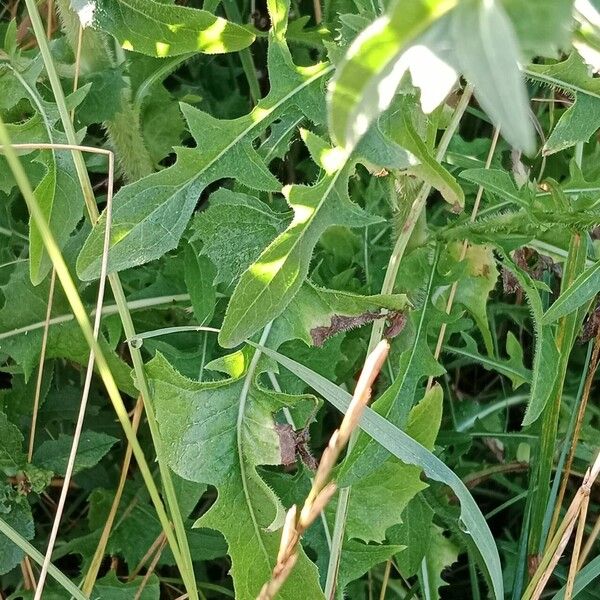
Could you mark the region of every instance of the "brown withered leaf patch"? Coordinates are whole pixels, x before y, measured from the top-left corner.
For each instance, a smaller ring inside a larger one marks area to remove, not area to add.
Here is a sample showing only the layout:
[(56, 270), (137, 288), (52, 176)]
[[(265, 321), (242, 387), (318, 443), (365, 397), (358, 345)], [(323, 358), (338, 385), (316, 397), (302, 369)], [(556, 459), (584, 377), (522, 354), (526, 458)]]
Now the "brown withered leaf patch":
[(406, 321), (406, 317), (404, 311), (367, 311), (361, 314), (353, 316), (337, 315), (333, 315), (329, 326), (322, 326), (313, 328), (310, 333), (315, 346), (319, 347), (323, 345), (325, 341), (336, 334), (354, 329), (369, 324), (378, 319), (386, 317), (387, 327), (384, 333), (385, 337), (395, 337), (402, 329)]
[(583, 326), (581, 334), (579, 339), (581, 343), (586, 343), (597, 336), (600, 331), (600, 299), (596, 303), (594, 308), (587, 318)]
[[(546, 271), (551, 271), (555, 269), (555, 264), (550, 257), (540, 254), (532, 248), (526, 247), (522, 247), (514, 251), (513, 257), (515, 264), (529, 274), (533, 279), (540, 280)], [(520, 291), (520, 285), (515, 277), (509, 269), (503, 267), (502, 272), (503, 289), (506, 294), (513, 294)]]
[(275, 429), (279, 437), (281, 457), (281, 464), (285, 466), (289, 466), (296, 463), (296, 459), (298, 456), (308, 468), (314, 471), (318, 465), (310, 450), (309, 445), (310, 439), (308, 427), (298, 431), (294, 430), (290, 424), (276, 424)]

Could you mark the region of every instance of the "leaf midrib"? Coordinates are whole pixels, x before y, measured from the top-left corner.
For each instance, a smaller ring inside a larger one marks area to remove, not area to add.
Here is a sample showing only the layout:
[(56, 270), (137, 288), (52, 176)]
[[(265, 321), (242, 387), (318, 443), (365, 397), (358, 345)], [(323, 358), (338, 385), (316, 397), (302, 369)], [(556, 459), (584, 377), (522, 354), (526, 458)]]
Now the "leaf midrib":
[[(341, 173), (347, 164), (347, 160), (335, 174), (326, 189), (322, 198), (315, 209), (307, 220), (304, 227), (293, 242), (284, 262), (280, 268), (270, 280), (263, 285), (262, 289), (254, 298), (254, 300), (246, 305), (246, 309), (241, 316), (237, 318), (236, 327), (244, 320), (250, 311), (256, 304), (260, 302), (262, 298), (272, 283), (283, 270), (285, 267), (289, 257), (295, 250), (301, 240), (303, 240), (306, 233), (311, 227), (315, 218), (320, 211), (324, 203), (329, 196)], [(282, 234), (279, 234), (271, 244), (267, 248), (264, 252), (268, 251), (272, 245)]]
[[(176, 194), (183, 189), (187, 188), (200, 178), (205, 172), (218, 162), (221, 158), (255, 129), (269, 116), (292, 97), (317, 80), (333, 70), (333, 66), (329, 65), (328, 67), (312, 76), (296, 87), (278, 101), (270, 108), (265, 110), (263, 118), (255, 122), (241, 132), (235, 139), (204, 165), (202, 169), (184, 182), (176, 187), (176, 191), (171, 194), (152, 211), (146, 215), (143, 221), (136, 223), (134, 227), (119, 239), (117, 243), (111, 246), (110, 250), (113, 251), (126, 241), (134, 230), (138, 227), (151, 216), (161, 209), (164, 205), (169, 203)], [(87, 269), (100, 260), (97, 256)], [(188, 150), (195, 150), (192, 148), (184, 148)], [(247, 117), (251, 115), (253, 111), (251, 111)], [(172, 166), (176, 167), (177, 163)]]

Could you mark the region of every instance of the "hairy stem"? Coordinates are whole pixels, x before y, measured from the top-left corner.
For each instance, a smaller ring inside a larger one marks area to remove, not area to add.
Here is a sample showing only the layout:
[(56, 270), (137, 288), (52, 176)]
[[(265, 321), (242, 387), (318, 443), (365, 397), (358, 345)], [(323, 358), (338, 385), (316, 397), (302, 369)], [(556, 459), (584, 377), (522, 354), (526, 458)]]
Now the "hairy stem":
[[(431, 189), (431, 185), (423, 184), (408, 213), (389, 260), (382, 288), (381, 294), (391, 294), (393, 290), (401, 261), (415, 226), (423, 211)], [(334, 528), (332, 535), (332, 542), (327, 574), (325, 593), (327, 600), (334, 599), (345, 530), (351, 487), (349, 486), (340, 490)], [(436, 154), (437, 160), (441, 162), (445, 155), (449, 144), (471, 99), (473, 89), (470, 85), (465, 88), (451, 120), (440, 141)], [(373, 324), (367, 354), (371, 353), (383, 337), (384, 320), (378, 320)], [(348, 444), (348, 454), (353, 449), (359, 431), (355, 431)]]

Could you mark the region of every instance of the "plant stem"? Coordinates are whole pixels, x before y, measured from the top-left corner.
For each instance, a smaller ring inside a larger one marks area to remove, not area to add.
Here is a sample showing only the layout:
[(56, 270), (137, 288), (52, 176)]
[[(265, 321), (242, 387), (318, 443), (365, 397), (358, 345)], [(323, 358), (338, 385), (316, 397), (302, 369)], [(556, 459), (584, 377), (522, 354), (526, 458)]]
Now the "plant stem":
[[(244, 48), (239, 54), (243, 69), (248, 83), (251, 99), (254, 106), (261, 98), (260, 86), (251, 54), (249, 48)], [(242, 17), (237, 4), (235, 0), (223, 0), (222, 4), (228, 19), (236, 23), (242, 24)]]
[[(26, 553), (31, 558), (38, 564), (41, 565), (44, 559), (43, 555), (32, 545), (23, 538), (20, 534), (0, 517), (0, 532)], [(76, 586), (58, 569), (54, 565), (50, 564), (48, 568), (48, 573), (72, 596), (78, 600), (88, 600)]]
[[(129, 347), (138, 386), (142, 395), (149, 425), (158, 461), (164, 491), (176, 534), (175, 539), (171, 534), (171, 527), (165, 513), (161, 520), (189, 595), (191, 600), (198, 600), (192, 561), (182, 516), (174, 489), (170, 472), (163, 455), (161, 441), (150, 398), (141, 352), (130, 343)], [(65, 134), (70, 145), (76, 145), (78, 141), (67, 108), (63, 90), (44, 33), (43, 25), (34, 0), (25, 0), (26, 5), (58, 109)], [(74, 150), (72, 155), (91, 223), (95, 225), (99, 216), (94, 194), (82, 153)], [(123, 325), (125, 335), (129, 339), (135, 338), (135, 330), (127, 304), (123, 288), (117, 273), (111, 273), (109, 280)], [(145, 462), (143, 454), (125, 411), (124, 420), (118, 415), (127, 434), (133, 438), (134, 454), (141, 453), (141, 459)], [(149, 470), (147, 483), (158, 513), (162, 513), (163, 505)], [(122, 402), (116, 383), (112, 392), (116, 409)], [(101, 373), (100, 364), (104, 358), (102, 354), (96, 356), (99, 369)], [(72, 285), (72, 290), (78, 295), (67, 269), (66, 274)], [(105, 368), (110, 376), (106, 381), (114, 381), (108, 367), (105, 362)], [(89, 325), (83, 306), (79, 300), (85, 321)], [(61, 261), (62, 257), (59, 251), (56, 261)], [(100, 347), (96, 343), (94, 350), (96, 354)]]
[[(562, 318), (558, 327), (556, 339), (556, 344), (559, 350), (559, 360), (556, 366), (558, 374), (550, 400), (545, 409), (541, 418), (540, 429), (540, 442), (537, 473), (534, 481), (537, 488), (536, 498), (532, 508), (532, 517), (530, 529), (529, 550), (530, 555), (536, 555), (543, 550), (545, 543), (545, 537), (543, 529), (543, 523), (550, 492), (552, 467), (554, 460), (558, 423), (562, 398), (562, 393), (567, 369), (568, 361), (575, 336), (575, 331), (578, 320), (578, 311)], [(572, 237), (561, 286), (561, 293), (568, 289), (572, 282), (583, 269), (585, 258), (585, 246), (580, 233), (574, 233)]]
[(10, 139), (3, 121), (0, 116), (0, 141), (4, 147), (6, 158), (21, 192), (26, 202), (32, 219), (39, 230), (45, 246), (55, 268), (59, 280), (62, 285), (75, 317), (90, 348), (94, 353), (97, 367), (127, 438), (132, 445), (137, 462), (162, 525), (166, 528), (165, 532), (171, 541), (174, 555), (179, 557), (179, 549), (167, 516), (141, 447), (131, 427), (124, 403), (100, 345), (96, 340), (84, 306), (58, 246), (46, 221), (20, 162), (11, 146)]
[[(419, 219), (431, 190), (431, 185), (423, 184), (410, 209), (389, 260), (381, 292), (384, 295), (392, 293), (402, 258), (415, 226)], [(351, 486), (340, 489), (335, 519), (325, 590), (326, 600), (333, 600), (335, 593), (347, 516), (348, 507), (351, 490)], [(474, 88), (469, 84), (465, 89), (456, 107), (451, 120), (442, 137), (436, 153), (436, 159), (441, 162), (445, 155), (450, 142), (470, 101)], [(378, 320), (373, 323), (367, 354), (371, 353), (383, 337), (384, 320)], [(357, 430), (351, 438), (348, 445), (348, 454), (352, 451), (358, 435)]]

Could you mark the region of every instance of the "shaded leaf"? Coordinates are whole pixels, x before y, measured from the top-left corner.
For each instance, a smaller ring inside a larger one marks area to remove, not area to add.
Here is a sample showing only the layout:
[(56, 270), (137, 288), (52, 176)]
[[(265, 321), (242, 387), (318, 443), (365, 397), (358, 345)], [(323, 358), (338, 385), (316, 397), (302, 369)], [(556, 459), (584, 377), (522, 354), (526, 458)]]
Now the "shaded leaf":
[(193, 239), (202, 241), (201, 254), (208, 256), (216, 268), (215, 284), (222, 283), (229, 285), (236, 282), (245, 270), (259, 257), (261, 253), (284, 228), (289, 220), (287, 215), (277, 214), (265, 203), (251, 196), (222, 188), (210, 196), (208, 208), (200, 213), (192, 222)]
[[(129, 581), (124, 582), (119, 580), (115, 571), (111, 569), (105, 576), (97, 580), (93, 593), (98, 594), (100, 598), (106, 598), (112, 600), (131, 600), (135, 598), (139, 600), (158, 600), (160, 596), (160, 582), (158, 578), (155, 574), (151, 574), (147, 581), (141, 576)], [(137, 593), (143, 581), (144, 587), (140, 594)]]
[(508, 360), (480, 354), (475, 341), (472, 337), (463, 332), (462, 335), (465, 345), (460, 347), (447, 345), (443, 348), (451, 353), (477, 363), (489, 370), (493, 370), (507, 377), (511, 382), (514, 390), (523, 384), (531, 382), (531, 371), (523, 366), (523, 351), (519, 343), (512, 332), (508, 332), (507, 337), (507, 351), (510, 357)]
[(553, 329), (548, 325), (542, 323), (543, 313), (541, 298), (533, 280), (530, 275), (516, 265), (507, 255), (503, 254), (505, 266), (511, 271), (525, 292), (531, 310), (535, 333), (535, 351), (532, 372), (532, 381), (529, 401), (522, 425), (526, 426), (531, 424), (537, 420), (543, 411), (552, 391), (557, 375), (556, 365), (559, 357), (559, 353), (556, 344)]
[(587, 142), (600, 126), (600, 80), (591, 76), (587, 67), (577, 52), (573, 52), (565, 61), (549, 65), (531, 64), (526, 66), (523, 71), (527, 77), (545, 84), (573, 98), (575, 102), (561, 116), (543, 147), (544, 155), (550, 155), (575, 145), (580, 142)]
[[(158, 353), (147, 367), (162, 438), (166, 441), (165, 452), (171, 468), (183, 478), (216, 486), (218, 493), (216, 503), (196, 522), (196, 526), (212, 528), (222, 532), (227, 541), (232, 562), (231, 572), (237, 598), (244, 600), (254, 599), (275, 565), (280, 535), (276, 530), (282, 526), (283, 508), (278, 498), (257, 472), (256, 466), (268, 464), (275, 465), (281, 463), (281, 450), (272, 414), (289, 403), (292, 397), (265, 391), (254, 384), (255, 370), (245, 373), (247, 365), (238, 377), (209, 383), (194, 382), (177, 373)], [(303, 553), (279, 595), (283, 599), (322, 598), (316, 568)]]
[[(93, 467), (107, 454), (118, 439), (104, 433), (88, 430), (81, 433), (74, 468), (74, 473)], [(39, 445), (34, 455), (33, 461), (37, 466), (51, 471), (58, 475), (64, 476), (66, 469), (69, 455), (74, 438), (70, 435), (60, 434), (57, 440), (48, 440)]]
[[(31, 509), (26, 500), (14, 503), (8, 513), (0, 512), (0, 517), (21, 535), (25, 540), (30, 540), (34, 537), (35, 529)], [(17, 566), (24, 556), (24, 552), (20, 548), (1, 533), (0, 534), (0, 575), (4, 575)]]
[(562, 293), (544, 314), (542, 318), (542, 324), (549, 325), (564, 316), (573, 312), (594, 298), (600, 291), (600, 260), (579, 275), (571, 284), (566, 291)]
[(5, 413), (0, 412), (0, 470), (9, 476), (14, 476), (26, 461), (26, 456), (22, 449), (24, 437), (14, 423), (9, 422)]
[(189, 243), (185, 248), (184, 265), (184, 277), (186, 285), (190, 298), (195, 318), (198, 324), (203, 325), (208, 324), (211, 320), (214, 313), (216, 302), (216, 291), (214, 283), (215, 269), (212, 262), (205, 256), (199, 255), (193, 244)]
[(422, 561), (428, 551), (431, 541), (431, 529), (434, 512), (420, 495), (412, 499), (402, 514), (402, 523), (391, 528), (388, 532), (388, 539), (391, 543), (405, 545), (405, 549), (394, 557), (404, 578), (408, 578), (417, 574), (421, 566)]

